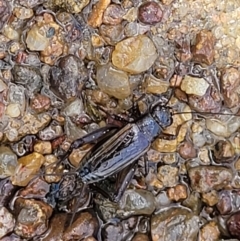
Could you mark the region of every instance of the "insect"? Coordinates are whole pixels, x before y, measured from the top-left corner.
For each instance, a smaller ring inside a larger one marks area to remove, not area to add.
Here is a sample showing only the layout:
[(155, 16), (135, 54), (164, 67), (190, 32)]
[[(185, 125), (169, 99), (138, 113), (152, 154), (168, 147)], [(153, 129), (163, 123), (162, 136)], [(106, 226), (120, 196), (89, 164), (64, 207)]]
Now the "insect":
[[(172, 90), (169, 90), (158, 99), (151, 103), (146, 113), (142, 115), (135, 121), (127, 124), (120, 129), (115, 126), (107, 126), (99, 129), (73, 142), (68, 151), (59, 158), (63, 160), (67, 159), (71, 152), (85, 144), (90, 143), (96, 144), (94, 149), (84, 157), (79, 166), (75, 171), (75, 182), (81, 182), (85, 185), (97, 190), (115, 202), (119, 201), (132, 178), (135, 172), (136, 167), (136, 163), (149, 149), (152, 143), (163, 131), (166, 128), (172, 124), (173, 118), (172, 108), (167, 106), (168, 103), (172, 94)], [(99, 187), (102, 187), (106, 184), (98, 185), (98, 183), (107, 183), (106, 180), (115, 175), (117, 175), (117, 179), (115, 189), (112, 194)], [(205, 69), (198, 65), (193, 65), (189, 67), (188, 74), (197, 77), (205, 76)], [(77, 188), (73, 188), (62, 196), (62, 200), (69, 200), (69, 194), (76, 196), (82, 192)], [(60, 184), (56, 189), (56, 191), (63, 188)]]
[[(126, 188), (133, 176), (135, 171), (135, 162), (148, 151), (152, 142), (162, 131), (164, 129), (172, 123), (172, 115), (171, 108), (166, 106), (167, 98), (163, 96), (158, 101), (149, 106), (149, 110), (135, 122), (126, 124), (123, 128), (120, 129), (113, 125), (107, 126), (99, 129), (73, 142), (68, 151), (60, 158), (63, 160), (67, 158), (72, 151), (87, 143), (95, 143), (96, 145), (95, 149), (83, 158), (79, 166), (75, 172), (75, 181), (71, 180), (69, 183), (71, 187), (66, 191), (67, 176), (63, 178), (61, 183), (54, 187), (55, 191), (58, 195), (57, 198), (63, 200), (69, 200), (69, 196), (76, 196), (81, 193), (81, 189), (76, 187), (76, 183), (81, 182), (85, 185), (89, 185), (108, 196), (112, 201), (117, 202), (119, 201)], [(122, 180), (117, 183), (121, 183), (112, 195), (103, 191), (105, 190), (100, 190), (95, 184), (104, 180), (116, 174)]]

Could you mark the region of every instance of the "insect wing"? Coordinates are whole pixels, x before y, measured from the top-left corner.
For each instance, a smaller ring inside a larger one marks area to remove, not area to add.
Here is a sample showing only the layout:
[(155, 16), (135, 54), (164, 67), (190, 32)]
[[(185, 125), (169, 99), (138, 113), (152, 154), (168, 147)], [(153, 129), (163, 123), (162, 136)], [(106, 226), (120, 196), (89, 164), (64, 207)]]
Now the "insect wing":
[(83, 182), (90, 184), (104, 179), (120, 171), (124, 168), (132, 163), (145, 153), (148, 149), (151, 144), (143, 133), (139, 129), (136, 124), (129, 124), (121, 130), (98, 149), (98, 151), (89, 161), (95, 162), (99, 157), (101, 160), (91, 171), (91, 172), (85, 175), (82, 175)]

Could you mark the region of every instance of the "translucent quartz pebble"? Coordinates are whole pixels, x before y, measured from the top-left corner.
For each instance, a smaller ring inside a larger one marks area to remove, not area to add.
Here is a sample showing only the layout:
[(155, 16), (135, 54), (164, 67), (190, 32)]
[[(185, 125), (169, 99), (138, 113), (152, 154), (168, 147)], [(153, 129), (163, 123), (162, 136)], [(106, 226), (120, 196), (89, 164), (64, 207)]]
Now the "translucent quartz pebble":
[(10, 148), (4, 146), (0, 146), (0, 178), (5, 178), (12, 175), (14, 172), (17, 165), (17, 157), (12, 151)]
[(234, 133), (239, 129), (240, 125), (240, 117), (234, 116), (225, 121), (223, 121), (216, 119), (207, 119), (206, 122), (206, 127), (217, 136), (228, 137)]
[(123, 71), (114, 69), (110, 64), (106, 64), (108, 65), (99, 66), (97, 69), (97, 81), (99, 86), (102, 91), (118, 99), (124, 99), (130, 95), (131, 93), (129, 81), (128, 79), (128, 75)]
[(41, 31), (39, 27), (35, 26), (28, 32), (26, 40), (26, 43), (28, 48), (33, 51), (41, 51), (45, 49), (49, 44), (49, 38), (47, 38), (46, 34)]
[(181, 86), (181, 90), (182, 90), (188, 94), (194, 94), (199, 96), (203, 96), (206, 92), (207, 88), (208, 90), (209, 85), (205, 79), (201, 78), (197, 78), (189, 76), (186, 76), (182, 81)]
[(45, 159), (43, 155), (36, 152), (34, 152), (30, 154), (21, 158), (18, 160), (18, 164), (14, 174), (11, 178), (13, 185), (22, 186), (26, 186), (32, 179), (39, 170)]
[(137, 36), (131, 37), (124, 40), (115, 45), (115, 49), (112, 54), (112, 61), (115, 66), (120, 69), (124, 71), (126, 71), (132, 74), (137, 74), (145, 71), (151, 67), (155, 61), (157, 57), (157, 54), (156, 49), (151, 39), (144, 35), (139, 35)]

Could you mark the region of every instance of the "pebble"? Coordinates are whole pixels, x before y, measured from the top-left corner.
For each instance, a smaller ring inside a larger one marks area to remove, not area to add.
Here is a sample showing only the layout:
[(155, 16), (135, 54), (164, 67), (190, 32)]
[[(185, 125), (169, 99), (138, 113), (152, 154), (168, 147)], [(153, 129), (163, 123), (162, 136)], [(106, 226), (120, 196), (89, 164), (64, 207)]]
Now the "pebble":
[(181, 90), (188, 94), (193, 94), (199, 96), (203, 96), (206, 92), (209, 86), (209, 83), (203, 78), (198, 78), (190, 76), (185, 76), (182, 81), (181, 84)]
[(35, 143), (33, 147), (34, 151), (44, 155), (45, 154), (51, 154), (52, 152), (52, 146), (50, 141), (40, 141), (36, 143), (36, 145)]
[(25, 186), (32, 180), (35, 175), (39, 170), (43, 163), (44, 163), (45, 159), (43, 155), (36, 152), (34, 152), (28, 155), (18, 159), (18, 164), (13, 175), (11, 176), (11, 180), (13, 184), (14, 185), (21, 186)]
[(49, 231), (44, 234), (41, 240), (42, 241), (51, 241), (62, 240), (63, 233), (65, 228), (65, 226), (67, 219), (67, 213), (56, 213), (51, 219), (49, 225)]
[(1, 238), (12, 231), (13, 231), (15, 224), (15, 219), (14, 219), (12, 214), (4, 207), (0, 207), (0, 238)]
[(161, 9), (159, 4), (158, 3), (153, 1), (148, 1), (150, 2), (146, 2), (139, 6), (138, 11), (138, 17), (139, 21), (140, 21), (145, 24), (151, 24), (149, 25), (155, 24), (161, 21), (162, 19), (163, 13)]
[(80, 212), (82, 213), (78, 214), (75, 220), (72, 224), (71, 226), (67, 227), (65, 231), (64, 230), (63, 241), (66, 241), (74, 239), (80, 240), (89, 236), (96, 236), (94, 235), (98, 232), (99, 226), (99, 225), (97, 217), (93, 214), (89, 212)]
[(98, 67), (97, 70), (97, 82), (99, 86), (99, 87), (103, 92), (108, 94), (118, 99), (124, 99), (130, 96), (131, 92), (129, 80), (127, 73), (123, 71), (115, 69), (111, 65), (107, 64), (109, 65), (103, 65)]
[(8, 105), (7, 104), (6, 112), (5, 110), (6, 115), (10, 116), (8, 117), (16, 118), (20, 116), (21, 114), (21, 112), (19, 104), (15, 103), (13, 103)]
[(179, 176), (179, 171), (177, 167), (175, 167), (168, 165), (163, 165), (158, 168), (157, 178), (158, 176), (158, 178), (162, 183), (164, 187), (172, 187), (178, 184)]
[(141, 233), (137, 233), (133, 238), (131, 241), (150, 241), (149, 237), (148, 236), (148, 235)]
[(224, 102), (229, 108), (237, 107), (240, 100), (240, 94), (239, 90), (240, 82), (240, 72), (235, 68), (231, 68), (226, 68), (222, 74), (220, 80), (220, 84), (223, 92)]
[(220, 214), (224, 215), (229, 214), (232, 210), (233, 209), (232, 204), (233, 204), (231, 195), (229, 191), (224, 190), (219, 193), (219, 201), (216, 206), (218, 210), (220, 213)]
[(200, 63), (204, 63), (208, 65), (210, 65), (213, 63), (214, 57), (214, 51), (215, 39), (213, 35), (210, 31), (206, 30), (201, 30), (196, 36), (195, 44), (192, 47), (193, 60)]
[(213, 206), (217, 204), (220, 200), (220, 198), (217, 191), (213, 190), (211, 190), (211, 191), (207, 193), (203, 193), (202, 196), (202, 201), (206, 203), (209, 206)]
[(234, 157), (235, 154), (234, 149), (230, 141), (228, 141), (220, 140), (215, 144), (213, 152), (214, 161), (218, 163), (231, 163), (229, 162), (233, 161)]
[(11, 10), (9, 6), (9, 3), (8, 2), (4, 0), (0, 0), (0, 20), (1, 18), (0, 25), (0, 31), (5, 24), (9, 18), (11, 14)]
[(76, 0), (53, 0), (46, 3), (48, 6), (49, 7), (54, 9), (55, 8), (60, 9), (58, 8), (66, 9), (68, 12), (73, 13), (80, 13), (85, 6), (87, 6), (90, 1), (91, 0), (74, 1)]
[(32, 199), (28, 199), (18, 198), (15, 203), (15, 208), (18, 212), (16, 224), (14, 231), (16, 234), (24, 238), (29, 239), (40, 235), (47, 231), (48, 225), (48, 221), (52, 214), (52, 208), (47, 204), (41, 201), (39, 201)]
[(36, 94), (33, 99), (31, 99), (30, 103), (30, 107), (35, 111), (38, 113), (40, 113), (46, 111), (50, 108), (51, 102), (50, 98), (44, 95), (38, 94)]
[(32, 17), (34, 13), (32, 9), (24, 7), (15, 7), (13, 11), (13, 13), (17, 18), (22, 19), (28, 19)]
[(155, 209), (155, 199), (152, 193), (146, 190), (142, 190), (140, 189), (132, 190), (130, 189), (125, 191), (123, 196), (119, 204), (120, 210), (119, 208), (118, 215), (121, 217), (127, 217), (135, 215), (151, 215)]
[(215, 221), (210, 221), (201, 228), (199, 234), (199, 241), (219, 241), (220, 235), (220, 231), (218, 225)]
[(197, 156), (197, 152), (195, 148), (194, 149), (194, 145), (190, 142), (186, 141), (182, 143), (179, 149), (179, 152), (180, 156), (184, 158), (185, 159), (191, 159), (196, 157)]
[(240, 223), (240, 211), (239, 211), (237, 212), (236, 212), (229, 218), (227, 222), (227, 226), (228, 230), (232, 236), (237, 238), (240, 239), (240, 231), (239, 227)]
[(102, 24), (104, 11), (106, 10), (108, 6), (111, 2), (110, 0), (99, 0), (93, 7), (92, 11), (89, 16), (88, 20), (88, 24), (92, 27), (94, 28), (98, 27)]
[(14, 172), (17, 166), (17, 157), (15, 153), (8, 147), (1, 145), (0, 148), (0, 178), (5, 178), (10, 176), (13, 175)]
[(122, 18), (124, 14), (124, 11), (120, 5), (114, 4), (110, 4), (104, 12), (103, 17), (103, 23), (106, 24), (112, 25), (116, 25), (120, 24), (123, 19)]
[(128, 38), (116, 44), (115, 49), (112, 54), (112, 61), (115, 66), (121, 70), (128, 72), (132, 74), (136, 74), (144, 72), (152, 66), (157, 57), (156, 49), (151, 39), (144, 35), (139, 35), (137, 36)]
[(187, 187), (185, 185), (179, 184), (174, 187), (167, 189), (167, 194), (170, 200), (175, 201), (177, 202), (181, 200), (181, 201), (187, 198), (188, 194), (187, 191)]
[(197, 166), (199, 167), (194, 167), (189, 169), (189, 176), (191, 183), (191, 185), (192, 189), (196, 191), (201, 193), (208, 192), (214, 189), (215, 190), (220, 190), (228, 187), (232, 180), (233, 175), (231, 170), (227, 168), (219, 166)]
[(77, 98), (79, 89), (78, 89), (80, 84), (87, 78), (87, 71), (85, 66), (84, 65), (83, 61), (74, 55), (69, 54), (65, 56), (60, 59), (57, 66), (54, 66), (50, 69), (48, 79), (49, 77), (50, 85), (50, 89), (54, 94), (62, 99), (62, 100), (67, 101), (72, 101)]
[[(57, 166), (56, 164), (58, 160), (56, 156), (52, 154), (48, 155), (45, 155), (45, 161), (43, 165), (44, 165), (45, 169), (45, 173), (47, 174), (44, 178), (46, 182), (51, 183), (55, 183), (59, 182), (62, 178), (61, 174), (63, 173), (64, 168), (61, 164)], [(50, 175), (48, 174), (53, 174), (53, 173), (58, 175)]]
[(212, 118), (206, 119), (206, 127), (217, 136), (226, 137), (226, 138), (237, 132), (237, 131), (240, 127), (240, 117), (236, 116), (232, 116), (227, 120), (221, 120)]
[(199, 217), (190, 212), (189, 210), (178, 207), (176, 208), (170, 208), (152, 216), (151, 219), (151, 236), (153, 241), (180, 241), (185, 240), (192, 241), (196, 241), (198, 233), (199, 227), (199, 221), (200, 223)]

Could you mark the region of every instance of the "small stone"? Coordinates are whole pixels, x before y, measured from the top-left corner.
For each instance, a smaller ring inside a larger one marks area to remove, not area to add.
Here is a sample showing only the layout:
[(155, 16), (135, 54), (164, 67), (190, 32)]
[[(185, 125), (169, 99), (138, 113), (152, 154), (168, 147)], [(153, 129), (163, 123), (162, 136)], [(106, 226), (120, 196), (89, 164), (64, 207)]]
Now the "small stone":
[(87, 76), (87, 69), (86, 69), (83, 61), (74, 55), (70, 55), (63, 56), (59, 61), (58, 66), (54, 66), (50, 69), (49, 74), (50, 89), (54, 92), (53, 93), (65, 101), (72, 101), (77, 98), (79, 90), (79, 85), (80, 85), (86, 80)]
[(221, 215), (225, 215), (229, 214), (232, 210), (233, 209), (232, 204), (232, 200), (230, 191), (224, 190), (220, 192), (219, 196), (219, 200), (216, 206)]
[(70, 154), (68, 158), (69, 158), (69, 161), (73, 166), (78, 167), (84, 157), (93, 147), (93, 145), (91, 144), (87, 144), (77, 149), (74, 149), (71, 154)]
[(0, 0), (0, 31), (2, 28), (8, 20), (11, 15), (11, 7), (10, 7), (8, 2), (4, 0)]
[(196, 157), (197, 156), (197, 152), (195, 148), (194, 149), (194, 145), (190, 142), (186, 141), (180, 146), (179, 151), (180, 156), (184, 158), (185, 159), (191, 159)]
[(122, 217), (126, 217), (134, 215), (150, 215), (154, 212), (155, 208), (155, 199), (152, 193), (146, 190), (138, 189), (134, 190), (130, 189), (126, 190), (123, 196), (120, 201), (119, 205), (120, 209), (118, 212), (118, 216), (124, 218)]
[(199, 221), (200, 223), (199, 217), (195, 215), (187, 209), (176, 207), (178, 208), (170, 208), (153, 215), (151, 218), (151, 236), (153, 241), (180, 241), (184, 240), (191, 241), (196, 241), (199, 229)]
[(240, 239), (240, 228), (239, 230), (240, 224), (240, 211), (239, 211), (235, 213), (228, 219), (227, 223), (227, 227), (229, 232), (232, 236), (237, 238)]
[(97, 81), (99, 86), (102, 91), (118, 99), (124, 99), (128, 97), (131, 93), (130, 84), (129, 85), (128, 75), (124, 72), (120, 70), (118, 70), (114, 68), (110, 65), (106, 65), (100, 66), (97, 68)]
[(117, 25), (121, 23), (123, 15), (124, 15), (124, 11), (120, 5), (114, 4), (110, 4), (105, 11), (103, 15), (103, 23), (106, 24), (113, 25)]
[[(55, 183), (59, 182), (62, 178), (62, 176), (64, 169), (63, 165), (57, 165), (57, 162), (58, 160), (56, 156), (52, 154), (48, 155), (46, 155), (45, 158), (44, 166), (45, 168), (45, 174), (46, 174), (44, 178), (46, 182), (51, 183)], [(53, 174), (54, 175), (51, 175), (49, 174)]]
[(203, 96), (206, 92), (209, 86), (208, 82), (203, 78), (198, 78), (190, 76), (185, 76), (181, 83), (181, 90), (187, 93), (188, 94), (193, 94), (199, 96)]
[(178, 169), (177, 167), (173, 167), (168, 165), (163, 165), (158, 168), (157, 178), (158, 176), (158, 178), (162, 183), (165, 187), (171, 187), (175, 186), (178, 182), (179, 179), (178, 174)]
[(219, 241), (220, 235), (220, 231), (216, 222), (214, 221), (210, 221), (201, 228), (199, 234), (199, 241)]
[(21, 114), (21, 112), (19, 104), (15, 103), (11, 103), (13, 104), (9, 104), (6, 109), (6, 113), (5, 111), (6, 115), (7, 115), (13, 118), (16, 118), (20, 116)]
[(155, 61), (157, 57), (156, 49), (151, 39), (144, 35), (139, 35), (137, 36), (128, 38), (118, 43), (115, 47), (115, 49), (112, 54), (112, 61), (115, 66), (120, 69), (124, 71), (128, 72), (132, 74), (136, 74), (141, 73), (147, 70), (152, 66)]
[(213, 152), (214, 156), (214, 161), (216, 161), (218, 163), (228, 163), (232, 161), (233, 161), (235, 152), (234, 153), (234, 149), (230, 142), (228, 141), (220, 140), (222, 141), (219, 141), (215, 144)]
[(15, 221), (12, 214), (4, 207), (0, 207), (0, 238), (1, 238), (7, 234), (8, 233), (12, 231), (13, 231), (15, 225)]
[(232, 108), (238, 106), (240, 99), (240, 73), (237, 69), (233, 68), (228, 68), (223, 71), (220, 81), (221, 87), (223, 94), (225, 104), (230, 108)]
[(35, 144), (34, 145), (34, 151), (44, 155), (45, 154), (51, 154), (52, 152), (52, 146), (50, 141), (40, 141)]
[(14, 172), (17, 166), (17, 157), (15, 153), (9, 148), (5, 146), (0, 146), (0, 178), (5, 178), (9, 176), (13, 175)]
[(49, 44), (49, 38), (47, 38), (45, 33), (37, 26), (35, 25), (28, 31), (26, 41), (27, 46), (30, 50), (35, 51), (41, 51), (45, 49)]
[(162, 19), (163, 13), (158, 3), (153, 1), (149, 1), (151, 2), (146, 2), (141, 5), (138, 10), (138, 19), (143, 23), (153, 25), (151, 24), (155, 24), (161, 21)]
[(148, 236), (148, 235), (141, 233), (136, 233), (132, 240), (130, 241), (150, 241), (149, 237)]
[(206, 119), (206, 125), (207, 129), (214, 133), (215, 135), (224, 137), (228, 137), (230, 136), (237, 131), (240, 127), (240, 117), (238, 116), (230, 116), (228, 119), (222, 120), (217, 119), (213, 118)]
[(218, 192), (214, 190), (211, 190), (211, 191), (207, 193), (203, 193), (202, 196), (203, 203), (204, 201), (207, 205), (212, 207), (212, 206), (216, 205), (219, 201), (220, 199), (218, 195)]
[(201, 193), (208, 192), (214, 189), (215, 190), (220, 190), (228, 187), (230, 183), (232, 180), (233, 175), (231, 170), (227, 168), (218, 166), (197, 166), (199, 167), (194, 167), (189, 169), (189, 175), (192, 189), (196, 191)]
[(43, 155), (36, 152), (33, 152), (33, 153), (26, 156), (22, 157), (18, 159), (18, 164), (16, 168), (15, 173), (11, 176), (11, 180), (14, 185), (21, 186), (26, 186), (32, 179), (39, 170), (45, 159)]
[(23, 7), (15, 7), (13, 11), (13, 14), (18, 18), (23, 20), (24, 19), (28, 19), (32, 17), (34, 13), (32, 9)]
[(187, 193), (187, 189), (185, 185), (179, 184), (174, 187), (170, 188), (167, 190), (167, 194), (170, 200), (178, 202), (178, 201), (186, 199), (188, 195)]
[(47, 204), (41, 201), (39, 201), (32, 199), (28, 199), (18, 198), (15, 203), (15, 209), (18, 210), (18, 213), (16, 225), (14, 229), (14, 232), (20, 236), (24, 238), (30, 239), (32, 238), (40, 235), (47, 231), (48, 225), (48, 221), (50, 217), (52, 214), (52, 208)]
[(50, 108), (51, 102), (50, 98), (44, 95), (38, 94), (36, 94), (32, 100), (31, 98), (30, 106), (32, 109), (38, 113), (45, 111), (46, 111)]
[(195, 43), (192, 47), (193, 60), (199, 63), (204, 63), (208, 65), (210, 65), (213, 63), (214, 57), (214, 53), (215, 39), (213, 35), (210, 31), (206, 30), (202, 30), (196, 35), (196, 39)]
[(19, 197), (30, 198), (41, 199), (45, 198), (48, 193), (49, 193), (50, 189), (49, 184), (48, 184), (40, 178), (37, 178), (35, 179), (29, 183), (29, 185), (23, 189), (20, 190), (18, 194)]
[(99, 27), (102, 23), (103, 19), (103, 14), (105, 10), (106, 10), (108, 6), (111, 2), (110, 0), (99, 0), (93, 7), (92, 11), (89, 16), (88, 21), (89, 26), (95, 28)]
[(161, 80), (158, 79), (153, 76), (148, 76), (145, 81), (144, 86), (146, 90), (147, 93), (157, 94), (161, 94), (167, 91), (169, 87), (169, 83), (165, 81)]
[(51, 219), (49, 225), (49, 230), (46, 235), (45, 234), (41, 241), (49, 241), (62, 240), (62, 236), (64, 231), (67, 218), (67, 213), (55, 213)]
[(65, 231), (64, 230), (63, 241), (74, 240), (72, 239), (79, 240), (80, 240), (89, 236), (92, 236), (98, 232), (99, 226), (98, 220), (97, 217), (89, 212), (81, 212), (72, 224), (71, 226), (67, 227)]
[(14, 29), (13, 27), (6, 24), (3, 28), (2, 31), (2, 32), (8, 39), (12, 40), (16, 40), (18, 41), (20, 37), (20, 36), (19, 32)]

